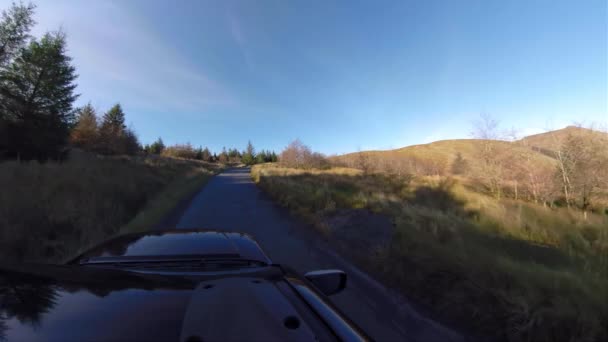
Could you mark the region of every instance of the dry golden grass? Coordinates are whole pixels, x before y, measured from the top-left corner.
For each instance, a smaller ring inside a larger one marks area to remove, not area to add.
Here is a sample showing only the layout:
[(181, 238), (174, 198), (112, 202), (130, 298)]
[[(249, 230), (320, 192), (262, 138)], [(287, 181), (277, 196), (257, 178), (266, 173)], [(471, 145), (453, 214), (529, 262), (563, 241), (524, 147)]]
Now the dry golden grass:
[(59, 262), (86, 247), (99, 242), (118, 232), (139, 213), (138, 219), (123, 229), (136, 230), (149, 228), (172, 208), (179, 199), (203, 183), (218, 166), (201, 162), (159, 157), (110, 157), (100, 158), (85, 154), (66, 162), (41, 164), (36, 162), (22, 163), (9, 161), (0, 163), (0, 238), (0, 254), (4, 260)]
[(414, 145), (394, 150), (380, 151), (369, 151), (357, 152), (331, 158), (332, 162), (337, 163), (349, 163), (357, 160), (361, 154), (368, 157), (371, 162), (377, 162), (387, 160), (394, 161), (402, 159), (402, 160), (415, 159), (422, 164), (440, 165), (441, 173), (450, 173), (450, 167), (459, 152), (468, 163), (473, 172), (479, 168), (479, 144), (484, 143), (491, 144), (495, 150), (509, 151), (509, 154), (516, 155), (532, 152), (531, 159), (531, 166), (540, 169), (553, 169), (555, 166), (555, 160), (545, 154), (530, 150), (529, 148), (518, 143), (511, 143), (504, 141), (492, 141), (473, 139), (459, 139), (457, 140), (446, 140), (438, 141), (427, 144)]
[[(458, 179), (441, 177), (396, 178), (381, 174), (367, 174), (351, 169), (305, 171), (282, 168), (267, 164), (252, 167), (252, 176), (259, 186), (279, 202), (310, 222), (341, 252), (388, 285), (401, 290), (407, 296), (430, 307), (438, 317), (481, 336), (498, 339), (558, 341), (567, 340), (606, 340), (608, 336), (608, 215), (592, 214), (585, 221), (579, 211), (562, 208), (552, 209), (530, 203), (506, 199), (500, 200), (472, 191)], [(348, 243), (334, 239), (324, 220), (338, 210), (366, 209), (386, 215), (393, 220), (395, 227), (390, 246), (376, 253), (355, 253)]]

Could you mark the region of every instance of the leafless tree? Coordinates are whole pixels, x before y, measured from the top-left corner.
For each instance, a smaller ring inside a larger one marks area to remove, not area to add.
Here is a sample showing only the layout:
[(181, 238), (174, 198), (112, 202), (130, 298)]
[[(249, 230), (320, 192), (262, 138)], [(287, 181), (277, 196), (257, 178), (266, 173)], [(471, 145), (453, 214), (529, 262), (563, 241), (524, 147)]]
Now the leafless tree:
[(364, 173), (368, 173), (372, 171), (372, 165), (371, 156), (366, 152), (362, 152), (360, 148), (359, 148), (357, 153), (356, 156), (355, 164), (355, 168), (362, 170)]
[(555, 157), (557, 161), (556, 176), (568, 207), (575, 205), (581, 209), (585, 218), (587, 217), (587, 212), (592, 208), (594, 199), (608, 194), (608, 136), (596, 127), (591, 125), (591, 129), (580, 128), (579, 130), (572, 132), (562, 141), (555, 140)]
[(481, 168), (478, 173), (477, 177), (488, 187), (490, 191), (495, 197), (500, 198), (502, 194), (502, 188), (504, 180), (504, 161), (505, 155), (504, 146), (496, 141), (504, 138), (498, 129), (498, 121), (494, 119), (489, 115), (485, 114), (481, 114), (479, 119), (474, 121), (471, 135), (480, 141), (476, 144), (477, 145)]

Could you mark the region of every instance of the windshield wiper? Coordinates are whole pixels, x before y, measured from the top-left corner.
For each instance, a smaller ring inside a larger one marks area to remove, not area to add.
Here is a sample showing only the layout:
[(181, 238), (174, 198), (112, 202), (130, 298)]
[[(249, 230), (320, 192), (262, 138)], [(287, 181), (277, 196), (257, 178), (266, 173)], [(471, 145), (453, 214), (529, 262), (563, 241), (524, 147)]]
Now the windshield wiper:
[(242, 258), (237, 254), (213, 254), (211, 255), (169, 255), (147, 256), (129, 256), (107, 257), (93, 257), (80, 260), (79, 265), (110, 265), (123, 266), (144, 264), (191, 265), (220, 264), (222, 263), (240, 264), (264, 266), (268, 265), (265, 261)]

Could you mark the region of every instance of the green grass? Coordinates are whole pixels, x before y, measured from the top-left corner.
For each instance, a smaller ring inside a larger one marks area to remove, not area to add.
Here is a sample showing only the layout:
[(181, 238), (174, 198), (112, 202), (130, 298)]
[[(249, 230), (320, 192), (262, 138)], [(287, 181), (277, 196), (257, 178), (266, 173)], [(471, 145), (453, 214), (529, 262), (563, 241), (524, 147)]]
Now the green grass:
[(60, 163), (30, 163), (0, 162), (0, 243), (0, 254), (4, 261), (29, 261), (60, 262), (82, 250), (120, 232), (144, 230), (150, 228), (172, 209), (183, 198), (203, 184), (218, 167), (204, 162), (157, 157), (112, 157), (100, 158), (92, 156), (87, 156)]
[[(439, 319), (480, 336), (520, 341), (606, 340), (608, 336), (608, 215), (591, 214), (586, 221), (577, 210), (553, 209), (521, 201), (498, 200), (470, 190), (457, 180), (443, 177), (419, 177), (412, 180), (396, 178), (380, 174), (364, 174), (359, 171), (346, 169), (319, 171), (306, 171), (280, 168), (273, 165), (253, 166), (252, 175), (254, 181), (280, 203), (312, 223), (339, 251), (389, 286), (399, 290), (411, 299), (430, 308)], [(366, 209), (389, 216), (396, 226), (389, 247), (374, 253), (354, 253), (352, 246), (333, 237), (325, 219), (338, 210)]]

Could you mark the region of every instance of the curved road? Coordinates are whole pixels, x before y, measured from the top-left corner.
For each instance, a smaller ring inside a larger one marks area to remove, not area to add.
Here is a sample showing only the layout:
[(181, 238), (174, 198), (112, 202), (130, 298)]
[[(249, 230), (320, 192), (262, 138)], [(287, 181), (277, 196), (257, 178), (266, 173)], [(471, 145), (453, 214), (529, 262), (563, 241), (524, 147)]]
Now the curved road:
[(460, 341), (464, 339), (460, 335), (420, 315), (409, 305), (395, 296), (382, 286), (331, 251), (323, 242), (316, 238), (314, 232), (271, 201), (251, 180), (248, 167), (228, 170), (212, 178), (207, 184), (192, 200), (177, 224), (177, 228), (200, 228), (244, 232), (253, 236), (274, 262), (289, 265), (300, 273), (316, 269), (339, 268), (347, 272), (349, 277), (347, 287), (342, 293), (332, 296), (330, 300), (373, 338), (379, 341)]

